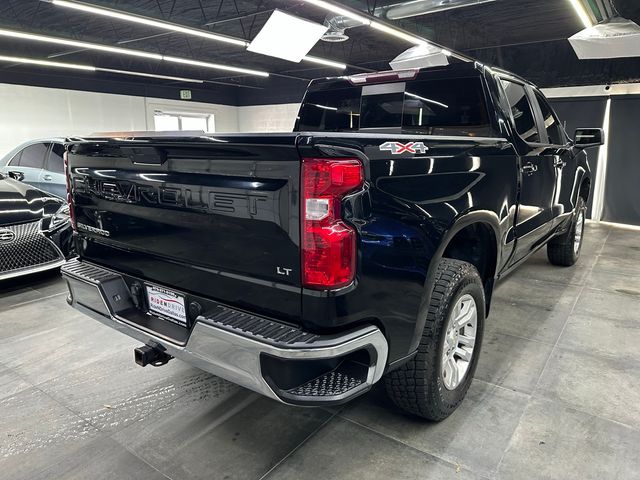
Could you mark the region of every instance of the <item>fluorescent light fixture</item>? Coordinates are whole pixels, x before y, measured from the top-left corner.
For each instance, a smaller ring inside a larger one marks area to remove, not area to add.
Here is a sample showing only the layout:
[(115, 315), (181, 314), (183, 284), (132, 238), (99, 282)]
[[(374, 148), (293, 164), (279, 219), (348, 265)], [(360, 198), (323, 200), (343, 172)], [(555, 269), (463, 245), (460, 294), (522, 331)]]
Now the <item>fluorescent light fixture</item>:
[(261, 71), (237, 67), (232, 67), (214, 63), (199, 61), (177, 57), (163, 56), (163, 60), (169, 62), (214, 69), (230, 71), (232, 72), (248, 74), (265, 77), (269, 77), (269, 73)]
[(324, 59), (317, 57), (306, 55), (303, 60), (308, 62), (315, 63), (332, 67), (340, 69), (347, 69), (347, 65), (343, 63), (333, 61)]
[(108, 46), (86, 42), (77, 41), (54, 37), (26, 33), (2, 29), (0, 29), (0, 36), (38, 41), (92, 50), (96, 50), (125, 55), (135, 56), (157, 60), (162, 60), (174, 63), (178, 63), (233, 72), (237, 73), (268, 77), (270, 73), (262, 71), (213, 63), (149, 53), (142, 51)]
[[(108, 8), (99, 7), (84, 3), (65, 0), (50, 0), (52, 4), (98, 15), (101, 15), (121, 20), (128, 21), (194, 36), (216, 41), (224, 42), (244, 47), (245, 49), (250, 43), (240, 38), (231, 37), (224, 35), (220, 35), (194, 28), (186, 27), (172, 23)], [(324, 59), (318, 57), (306, 56), (303, 60), (325, 65), (333, 68), (346, 69), (347, 65), (343, 63)]]
[(608, 160), (609, 138), (611, 103), (611, 96), (607, 99), (603, 121), (603, 129), (605, 137), (605, 144), (599, 148), (597, 163), (598, 167), (596, 172), (596, 176), (594, 184), (592, 211), (591, 219), (598, 221), (602, 219), (604, 205), (605, 185)]
[(423, 39), (417, 37), (400, 30), (379, 22), (372, 21), (370, 24), (371, 27), (387, 34), (414, 44), (417, 45), (424, 45), (429, 43)]
[(183, 82), (203, 84), (204, 80), (187, 78), (181, 77), (171, 76), (156, 74), (151, 74), (142, 72), (138, 72), (122, 70), (110, 69), (106, 68), (96, 67), (95, 70), (105, 72), (126, 75), (154, 78)]
[(301, 18), (276, 10), (271, 15), (268, 20), (247, 48), (248, 51), (283, 59), (293, 62), (299, 63), (320, 39), (327, 30), (327, 26)]
[(91, 43), (41, 35), (20, 32), (2, 29), (0, 29), (0, 36), (30, 40), (56, 44), (80, 48), (85, 49), (96, 50), (124, 55), (141, 57), (158, 60), (162, 60), (162, 55), (135, 50), (108, 46)]
[(162, 75), (131, 71), (96, 67), (88, 65), (84, 65), (35, 59), (19, 57), (5, 56), (0, 55), (0, 62), (27, 64), (49, 67), (81, 70), (94, 72), (98, 71), (124, 75), (136, 76), (183, 82), (196, 83), (203, 84), (204, 80)]
[(328, 11), (333, 13), (347, 17), (362, 23), (364, 25), (368, 25), (372, 22), (367, 18), (357, 14), (349, 10), (333, 4), (323, 0), (305, 0), (305, 3), (311, 4)]
[(593, 22), (586, 11), (583, 4), (582, 4), (581, 0), (569, 0), (581, 21), (585, 27), (585, 28), (589, 28), (593, 26)]
[(0, 61), (5, 62), (27, 64), (32, 64), (42, 66), (73, 69), (88, 71), (96, 71), (95, 67), (84, 65), (66, 63), (33, 59), (18, 57), (4, 56), (0, 56)]
[(51, 3), (55, 5), (74, 9), (97, 15), (105, 16), (122, 20), (141, 24), (166, 30), (187, 34), (244, 47), (248, 45), (247, 41), (216, 34), (198, 29), (186, 27), (163, 21), (126, 13), (106, 8), (98, 7), (84, 3), (61, 0), (52, 0)]

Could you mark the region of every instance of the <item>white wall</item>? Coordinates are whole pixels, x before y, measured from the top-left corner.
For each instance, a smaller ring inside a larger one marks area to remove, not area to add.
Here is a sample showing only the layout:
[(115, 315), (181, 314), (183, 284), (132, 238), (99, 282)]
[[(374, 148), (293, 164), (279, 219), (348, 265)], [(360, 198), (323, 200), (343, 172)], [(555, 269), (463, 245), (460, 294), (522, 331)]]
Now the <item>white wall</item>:
[(296, 103), (284, 104), (253, 106), (238, 107), (238, 132), (292, 132), (300, 104)]
[(102, 131), (112, 131), (153, 130), (153, 110), (158, 109), (173, 109), (184, 112), (208, 113), (215, 115), (216, 132), (231, 132), (238, 131), (237, 107), (202, 103), (68, 90), (18, 85), (0, 84), (0, 157), (24, 141), (46, 137), (65, 136), (80, 136)]
[(298, 103), (240, 107), (184, 101), (110, 94), (8, 84), (0, 84), (0, 158), (26, 140), (62, 136), (81, 136), (100, 131), (142, 131), (154, 129), (153, 114), (155, 110), (213, 114), (215, 119), (215, 132), (292, 132), (299, 107)]

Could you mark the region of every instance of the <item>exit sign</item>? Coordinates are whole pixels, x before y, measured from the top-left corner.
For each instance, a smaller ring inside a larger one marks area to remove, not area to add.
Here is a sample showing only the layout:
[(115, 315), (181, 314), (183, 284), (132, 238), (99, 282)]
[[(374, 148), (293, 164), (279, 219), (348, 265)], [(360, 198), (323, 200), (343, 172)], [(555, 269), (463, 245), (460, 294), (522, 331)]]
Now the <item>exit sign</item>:
[(183, 100), (191, 100), (192, 98), (192, 94), (191, 90), (180, 90), (180, 98)]

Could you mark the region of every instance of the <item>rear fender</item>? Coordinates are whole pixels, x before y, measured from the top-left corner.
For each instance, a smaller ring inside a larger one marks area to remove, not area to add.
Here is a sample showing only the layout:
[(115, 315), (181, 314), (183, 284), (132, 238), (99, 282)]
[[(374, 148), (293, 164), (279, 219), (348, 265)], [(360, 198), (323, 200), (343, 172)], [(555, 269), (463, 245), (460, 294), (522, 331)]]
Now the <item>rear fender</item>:
[[(428, 269), (424, 292), (416, 321), (414, 333), (411, 345), (410, 352), (416, 350), (420, 341), (426, 321), (429, 305), (435, 282), (435, 277), (438, 265), (442, 258), (447, 247), (456, 234), (466, 227), (475, 223), (482, 223), (490, 225), (493, 230), (495, 240), (496, 240), (497, 263), (499, 263), (501, 250), (500, 246), (499, 221), (498, 216), (493, 212), (484, 210), (470, 212), (457, 218), (454, 223), (443, 236), (439, 246), (431, 260)], [(485, 287), (485, 293), (487, 297), (485, 301), (487, 311), (489, 305), (496, 274), (494, 272), (494, 278), (490, 279)]]

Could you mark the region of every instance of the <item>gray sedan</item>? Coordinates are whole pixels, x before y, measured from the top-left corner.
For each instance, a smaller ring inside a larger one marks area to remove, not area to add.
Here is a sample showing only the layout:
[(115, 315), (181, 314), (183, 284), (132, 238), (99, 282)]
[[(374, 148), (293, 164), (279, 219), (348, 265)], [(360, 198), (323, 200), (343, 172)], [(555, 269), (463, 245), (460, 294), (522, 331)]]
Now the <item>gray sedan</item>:
[(0, 161), (0, 172), (13, 178), (62, 198), (66, 197), (66, 189), (63, 160), (64, 147), (62, 138), (53, 138), (31, 141), (21, 144), (6, 155)]

